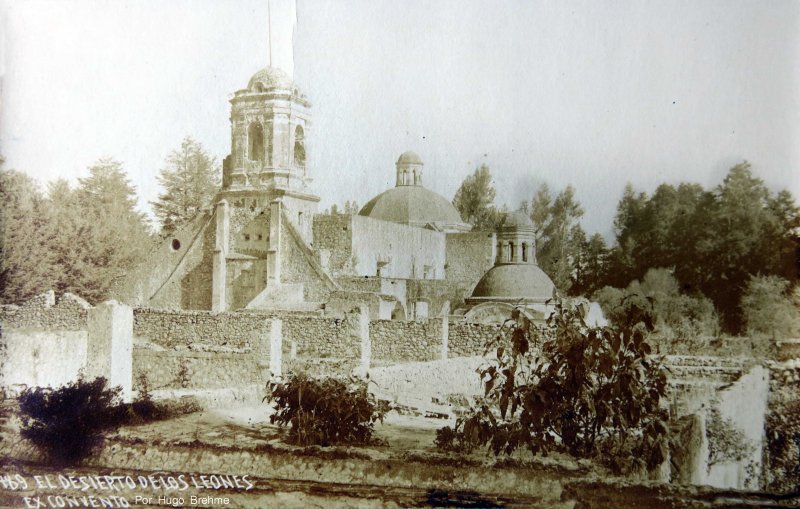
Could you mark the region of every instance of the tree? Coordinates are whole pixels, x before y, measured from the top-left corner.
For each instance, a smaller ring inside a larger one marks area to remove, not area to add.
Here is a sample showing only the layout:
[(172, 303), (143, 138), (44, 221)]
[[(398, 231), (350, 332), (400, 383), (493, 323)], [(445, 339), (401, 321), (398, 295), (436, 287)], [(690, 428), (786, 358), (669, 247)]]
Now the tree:
[(753, 176), (750, 164), (745, 162), (732, 168), (721, 184), (714, 192), (714, 199), (708, 208), (709, 234), (698, 247), (698, 259), (705, 261), (706, 272), (694, 271), (696, 279), (693, 283), (712, 299), (722, 315), (728, 330), (740, 333), (743, 329), (744, 323), (739, 306), (743, 292), (751, 276), (757, 274), (781, 276), (793, 283), (797, 280), (797, 274), (793, 267), (787, 267), (786, 260), (795, 248), (792, 232), (786, 230), (788, 225), (794, 224), (800, 214), (791, 197), (784, 193), (774, 199), (762, 180)]
[(52, 221), (55, 216), (36, 183), (33, 179), (19, 172), (11, 170), (0, 172), (0, 243), (0, 299), (6, 303), (22, 303), (35, 295), (53, 287), (57, 271), (54, 266), (55, 261), (51, 247), (55, 230)]
[(549, 187), (546, 183), (542, 183), (537, 190), (532, 200), (530, 210), (530, 217), (534, 225), (536, 233), (536, 241), (538, 245), (544, 234), (545, 229), (551, 214), (551, 206), (552, 198), (550, 194)]
[(452, 203), (459, 212), (463, 220), (470, 224), (477, 230), (492, 231), (496, 230), (501, 215), (493, 204), (496, 192), (492, 184), (492, 178), (488, 167), (484, 163), (471, 175), (467, 176), (457, 191)]
[(210, 203), (218, 189), (219, 183), (219, 173), (216, 160), (205, 151), (200, 144), (187, 136), (182, 142), (180, 148), (170, 153), (166, 159), (166, 165), (156, 178), (164, 190), (156, 202), (152, 202), (154, 213), (162, 223), (161, 231), (164, 236), (170, 235), (191, 220), (202, 208)]
[(719, 186), (710, 192), (695, 184), (682, 183), (676, 187), (664, 184), (658, 187), (652, 197), (635, 192), (629, 184), (618, 206), (614, 224), (617, 243), (611, 251), (604, 283), (622, 289), (635, 280), (641, 280), (650, 268), (670, 267), (682, 290), (689, 295), (702, 294), (711, 299), (722, 319), (725, 330), (734, 333), (743, 332), (744, 324), (739, 303), (750, 276), (758, 274), (782, 276), (792, 285), (797, 281), (796, 256), (798, 245), (797, 229), (800, 224), (800, 213), (790, 193), (783, 191), (773, 195), (761, 180), (753, 175), (750, 163), (744, 162), (733, 167)]
[(793, 304), (791, 299), (787, 294), (789, 282), (782, 278), (775, 276), (751, 276), (744, 291), (741, 302), (742, 313), (747, 334), (751, 336), (769, 336), (774, 340), (796, 337), (800, 332), (800, 318), (798, 310)]
[(648, 270), (641, 282), (637, 280), (632, 281), (624, 290), (607, 286), (596, 292), (593, 297), (601, 306), (605, 315), (612, 324), (622, 324), (627, 318), (629, 306), (634, 305), (640, 307), (650, 306), (656, 333), (670, 339), (692, 339), (698, 336), (710, 336), (718, 334), (718, 317), (711, 301), (701, 295), (690, 295), (682, 292), (679, 283), (670, 269), (654, 268)]
[(574, 295), (590, 295), (603, 286), (606, 276), (609, 252), (602, 234), (596, 233), (587, 241), (580, 241), (580, 235), (584, 232), (580, 230), (573, 233), (573, 243), (577, 244), (578, 254), (574, 264), (575, 268), (573, 280), (570, 293)]
[(617, 471), (651, 470), (662, 464), (668, 453), (666, 411), (660, 408), (660, 401), (666, 395), (667, 383), (666, 374), (658, 361), (649, 356), (651, 348), (646, 341), (646, 336), (653, 326), (645, 310), (631, 308), (627, 321), (622, 327), (589, 328), (584, 321), (582, 309), (568, 307), (556, 300), (556, 310), (548, 319), (545, 327), (534, 326), (515, 310), (510, 328), (487, 345), (486, 353), (494, 354), (479, 372), (485, 388), (485, 397), (467, 417), (459, 418), (454, 429), (446, 427), (437, 432), (436, 444), (442, 449), (467, 451), (485, 444), (495, 455), (510, 454), (520, 448), (527, 448), (534, 454), (560, 450), (577, 457), (591, 457), (599, 459)]
[[(569, 293), (572, 287), (575, 274), (575, 265), (580, 255), (581, 242), (585, 242), (586, 236), (578, 222), (584, 211), (580, 205), (575, 199), (573, 186), (567, 186), (553, 201), (543, 232), (541, 240), (537, 244), (537, 259), (541, 267), (552, 279), (554, 283), (562, 292)], [(537, 212), (537, 204), (534, 204), (534, 212)]]
[(102, 158), (88, 168), (89, 175), (81, 179), (66, 212), (73, 227), (59, 236), (59, 245), (73, 247), (77, 252), (70, 257), (72, 278), (66, 281), (74, 291), (91, 302), (97, 302), (109, 298), (112, 288), (123, 279), (128, 272), (141, 262), (154, 243), (144, 214), (136, 210), (136, 189), (130, 182), (121, 162), (110, 158)]

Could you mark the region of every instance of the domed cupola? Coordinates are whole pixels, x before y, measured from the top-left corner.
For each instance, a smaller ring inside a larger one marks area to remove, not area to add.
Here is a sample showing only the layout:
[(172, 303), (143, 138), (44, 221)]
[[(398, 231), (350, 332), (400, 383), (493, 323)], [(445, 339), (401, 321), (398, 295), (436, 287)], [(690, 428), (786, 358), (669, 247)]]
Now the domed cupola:
[(535, 227), (525, 212), (517, 211), (506, 215), (497, 232), (497, 255), (494, 267), (487, 272), (476, 285), (471, 296), (466, 300), (469, 307), (488, 302), (502, 302), (514, 305), (542, 304), (553, 296), (554, 285), (551, 279), (536, 263), (535, 246)]
[(459, 213), (447, 199), (438, 194), (423, 187), (422, 180), (424, 163), (416, 153), (407, 150), (396, 161), (396, 187), (383, 192), (371, 200), (359, 211), (359, 215), (412, 226), (433, 228), (445, 232), (462, 232), (471, 230), (471, 226), (462, 220)]
[(283, 71), (274, 67), (266, 67), (255, 73), (248, 82), (247, 91), (257, 93), (278, 89), (289, 90), (291, 91), (295, 89), (292, 79)]
[(401, 154), (396, 163), (397, 178), (396, 179), (396, 186), (406, 186), (411, 185), (418, 186), (422, 186), (422, 172), (424, 164), (419, 156), (410, 150)]

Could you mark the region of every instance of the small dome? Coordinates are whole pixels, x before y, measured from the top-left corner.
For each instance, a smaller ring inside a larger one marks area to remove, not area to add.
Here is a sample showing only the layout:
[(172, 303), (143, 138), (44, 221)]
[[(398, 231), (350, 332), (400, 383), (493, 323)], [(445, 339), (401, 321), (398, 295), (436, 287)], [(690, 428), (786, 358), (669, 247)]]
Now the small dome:
[(543, 302), (553, 297), (554, 284), (549, 276), (536, 265), (532, 264), (514, 264), (510, 265), (498, 265), (489, 270), (481, 279), (474, 289), (470, 299), (480, 300), (505, 301)]
[(255, 73), (248, 82), (248, 89), (252, 91), (259, 91), (279, 88), (282, 89), (293, 89), (294, 85), (292, 79), (283, 71), (274, 67), (267, 67)]
[(504, 217), (500, 227), (505, 229), (534, 228), (534, 224), (527, 214), (519, 210), (507, 214)]
[(371, 200), (360, 210), (359, 215), (381, 220), (423, 227), (429, 224), (433, 224), (445, 231), (468, 231), (471, 227), (463, 222), (458, 211), (447, 199), (436, 193), (419, 186), (400, 186), (388, 190), (380, 194)]
[(411, 151), (407, 151), (399, 156), (396, 164), (418, 164), (422, 166), (423, 162), (419, 156), (415, 152)]

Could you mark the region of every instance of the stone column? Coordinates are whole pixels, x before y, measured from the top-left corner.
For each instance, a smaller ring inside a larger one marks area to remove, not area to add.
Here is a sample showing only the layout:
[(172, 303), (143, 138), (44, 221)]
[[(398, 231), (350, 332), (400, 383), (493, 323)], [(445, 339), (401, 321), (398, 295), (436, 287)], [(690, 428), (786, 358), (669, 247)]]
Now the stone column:
[(281, 244), (282, 202), (279, 198), (270, 202), (270, 220), (269, 243), (267, 255), (267, 288), (274, 288), (280, 285), (281, 279), (280, 269), (281, 265)]
[(107, 301), (96, 306), (88, 311), (87, 323), (88, 327), (87, 344), (87, 362), (85, 371), (87, 379), (91, 380), (98, 377), (105, 377), (111, 387), (120, 386), (122, 390), (121, 394), (123, 401), (128, 402), (132, 400), (132, 388), (133, 312), (131, 307), (114, 301)]
[(227, 272), (226, 262), (228, 250), (229, 238), (230, 213), (228, 202), (223, 199), (217, 204), (216, 217), (216, 229), (212, 279), (212, 312), (221, 312), (227, 309), (226, 289), (227, 283)]

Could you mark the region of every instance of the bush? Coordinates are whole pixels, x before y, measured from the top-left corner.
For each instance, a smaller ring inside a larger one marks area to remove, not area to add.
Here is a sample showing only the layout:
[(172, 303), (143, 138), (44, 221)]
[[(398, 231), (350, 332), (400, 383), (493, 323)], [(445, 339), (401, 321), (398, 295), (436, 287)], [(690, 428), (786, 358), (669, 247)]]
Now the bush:
[(347, 381), (332, 378), (322, 379), (315, 379), (302, 375), (296, 375), (283, 382), (270, 382), (271, 399), (276, 409), (275, 413), (270, 417), (271, 422), (282, 426), (291, 425), (289, 432), (289, 442), (304, 446), (310, 445), (363, 444), (372, 442), (375, 422), (382, 419), (388, 409), (385, 405), (377, 403), (372, 395), (368, 393), (366, 383), (356, 378), (351, 378)]
[(719, 320), (712, 302), (705, 297), (688, 295), (681, 292), (679, 283), (670, 270), (662, 268), (654, 268), (647, 271), (641, 282), (635, 280), (625, 289), (605, 287), (595, 293), (593, 298), (599, 302), (604, 313), (611, 323), (618, 326), (625, 322), (629, 307), (650, 308), (654, 321), (655, 331), (662, 337), (681, 340), (694, 339), (701, 336), (718, 336), (720, 331)]
[(751, 336), (769, 336), (773, 339), (784, 339), (794, 337), (800, 334), (800, 321), (797, 309), (792, 301), (792, 297), (788, 294), (789, 281), (776, 276), (751, 276), (741, 300), (741, 306), (747, 334)]
[(91, 454), (102, 442), (105, 434), (118, 428), (121, 422), (119, 399), (121, 388), (107, 388), (107, 380), (101, 377), (91, 381), (79, 380), (58, 389), (42, 388), (29, 388), (18, 397), (23, 427), (20, 434), (35, 444), (54, 464), (69, 464), (77, 462)]
[(582, 308), (568, 308), (556, 300), (556, 309), (543, 327), (536, 327), (516, 311), (507, 332), (489, 343), (486, 351), (496, 354), (479, 372), (485, 387), (485, 396), (469, 416), (457, 420), (455, 428), (446, 427), (437, 433), (436, 444), (440, 449), (466, 451), (485, 445), (496, 455), (503, 453), (510, 454), (523, 446), (535, 454), (561, 450), (576, 457), (596, 457), (619, 473), (656, 468), (667, 457), (667, 413), (660, 404), (667, 387), (666, 374), (657, 360), (649, 357), (650, 347), (644, 337), (653, 328), (652, 319), (646, 311), (636, 307), (629, 308), (626, 323), (634, 325), (617, 328), (606, 327), (590, 328), (585, 325)]

